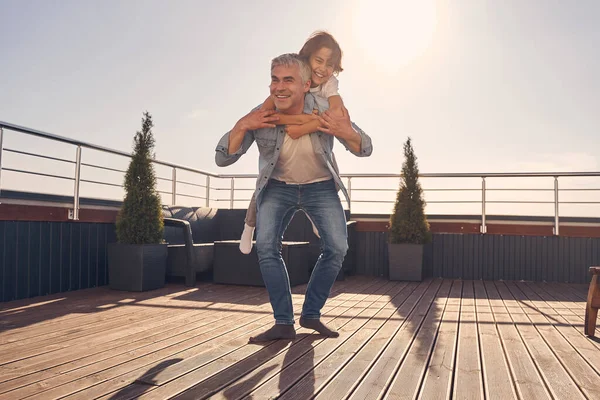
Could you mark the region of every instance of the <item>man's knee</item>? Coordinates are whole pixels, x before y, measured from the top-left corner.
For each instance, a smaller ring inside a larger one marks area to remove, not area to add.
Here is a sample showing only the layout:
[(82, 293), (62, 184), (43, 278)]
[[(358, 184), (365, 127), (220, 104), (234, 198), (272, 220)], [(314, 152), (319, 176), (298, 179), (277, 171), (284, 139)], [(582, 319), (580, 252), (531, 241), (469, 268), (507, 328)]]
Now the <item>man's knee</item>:
[(346, 237), (342, 238), (339, 238), (332, 241), (330, 243), (326, 243), (324, 247), (324, 252), (329, 254), (335, 258), (343, 260), (348, 250), (348, 243)]
[(275, 237), (265, 237), (261, 235), (257, 235), (256, 242), (256, 249), (259, 260), (267, 258), (280, 257), (280, 248)]

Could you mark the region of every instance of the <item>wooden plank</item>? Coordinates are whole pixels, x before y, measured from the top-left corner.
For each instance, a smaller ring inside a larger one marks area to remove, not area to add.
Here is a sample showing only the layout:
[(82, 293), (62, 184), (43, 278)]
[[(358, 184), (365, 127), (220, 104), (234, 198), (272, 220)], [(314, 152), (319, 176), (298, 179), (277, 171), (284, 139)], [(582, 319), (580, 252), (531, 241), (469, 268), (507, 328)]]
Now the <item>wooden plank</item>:
[(480, 342), (476, 315), (473, 282), (468, 281), (463, 284), (458, 341), (456, 363), (454, 368), (455, 374), (452, 398), (470, 400), (478, 400), (484, 398), (484, 389), (483, 385), (480, 352)]
[(507, 360), (516, 384), (516, 388), (520, 398), (533, 399), (550, 399), (551, 397), (541, 377), (535, 367), (535, 365), (515, 326), (512, 323), (510, 316), (499, 295), (493, 282), (486, 281), (484, 284), (489, 297), (490, 304), (494, 318), (496, 322)]
[(443, 281), (439, 280), (435, 280), (424, 294), (418, 293), (406, 302), (407, 306), (401, 311), (402, 315), (406, 315), (400, 326), (396, 330), (383, 351), (378, 357), (362, 380), (358, 385), (352, 388), (353, 392), (349, 398), (376, 398), (381, 394), (385, 393), (394, 373), (398, 368), (408, 351), (418, 332), (420, 326), (427, 314)]
[[(198, 368), (202, 365), (202, 361), (206, 358), (206, 354), (201, 354), (196, 357), (192, 357), (178, 364), (155, 375), (151, 378), (155, 385), (163, 385), (173, 380)], [(325, 313), (329, 313), (333, 310), (329, 307), (328, 307), (322, 311)], [(358, 303), (363, 299), (359, 296), (358, 299), (354, 299)], [(384, 284), (377, 289), (386, 288), (387, 284)], [(244, 344), (247, 339), (241, 339), (240, 343)], [(142, 377), (138, 380), (145, 383), (144, 377)], [(354, 303), (348, 307), (353, 307), (356, 303)], [(258, 345), (258, 347), (254, 346), (254, 348), (259, 348), (262, 346)], [(368, 294), (364, 294), (364, 297), (368, 297)], [(333, 309), (338, 308), (334, 306)], [(236, 341), (235, 345), (237, 345)]]
[[(12, 343), (16, 345), (25, 343), (28, 339), (62, 335), (64, 332), (100, 321), (107, 321), (134, 311), (134, 309), (126, 309), (121, 306), (124, 299), (129, 299), (139, 304), (153, 306), (151, 298), (158, 298), (178, 290), (171, 286), (144, 295), (123, 293), (116, 297), (115, 291), (110, 292), (106, 289), (97, 290), (93, 292), (81, 291), (71, 293), (67, 296), (54, 296), (45, 301), (30, 302), (22, 307), (16, 307), (0, 312), (5, 324), (7, 331), (0, 333), (0, 346)], [(2, 346), (0, 349), (9, 348)], [(17, 311), (28, 311), (21, 313)], [(112, 305), (110, 308), (105, 305)]]
[(567, 372), (589, 399), (597, 398), (600, 391), (600, 382), (598, 370), (593, 368), (587, 358), (591, 355), (597, 355), (599, 351), (588, 344), (584, 344), (585, 341), (576, 341), (575, 346), (583, 344), (584, 348), (576, 348), (573, 344), (567, 337), (572, 338), (580, 335), (569, 326), (562, 326), (555, 322), (561, 322), (559, 315), (553, 315), (547, 316), (541, 313), (531, 304), (531, 300), (540, 300), (526, 285), (511, 285), (507, 285), (515, 298), (520, 299), (521, 303), (525, 304), (524, 311), (539, 332), (541, 336), (548, 345), (564, 367)]
[(480, 337), (481, 355), (485, 394), (485, 399), (497, 399), (501, 400), (518, 398), (517, 396), (502, 345), (485, 289), (481, 281), (475, 281), (474, 286), (476, 302), (476, 312), (478, 328)]
[(319, 362), (317, 366), (286, 392), (281, 397), (281, 399), (293, 399), (304, 398), (313, 394), (317, 394), (327, 387), (335, 376), (346, 368), (360, 350), (365, 347), (385, 323), (390, 320), (406, 300), (411, 293), (406, 293), (398, 298), (395, 294), (390, 301), (386, 303), (361, 327), (359, 331), (352, 335), (340, 346), (325, 359)]
[[(119, 385), (124, 379), (133, 381), (140, 376), (140, 372), (135, 371), (137, 375), (131, 373), (107, 382), (104, 386), (109, 388), (107, 389), (103, 389), (107, 394), (116, 389), (109, 390), (110, 388)], [(111, 395), (111, 398), (120, 398), (124, 395), (126, 395), (132, 390), (137, 396), (149, 389), (147, 385), (134, 384), (115, 395)], [(354, 295), (345, 294), (340, 296), (334, 297), (333, 301), (329, 302), (328, 306), (339, 306), (344, 304), (346, 300)], [(357, 290), (351, 286), (337, 285), (338, 289), (345, 287), (351, 291)], [(153, 371), (160, 372), (160, 364), (152, 368)], [(361, 290), (372, 286), (361, 285), (359, 290)], [(92, 391), (101, 392), (96, 388), (92, 388)], [(333, 290), (332, 295), (336, 292)], [(241, 322), (237, 321), (237, 325)], [(216, 346), (215, 349), (219, 350)]]
[(121, 335), (123, 326), (129, 326), (133, 325), (139, 328), (141, 323), (150, 323), (155, 320), (158, 320), (164, 316), (169, 314), (170, 310), (157, 307), (143, 307), (135, 305), (130, 305), (126, 310), (133, 310), (124, 315), (120, 315), (107, 322), (103, 321), (95, 322), (84, 326), (80, 328), (74, 328), (65, 332), (62, 331), (46, 334), (42, 340), (36, 337), (17, 342), (4, 345), (0, 350), (0, 358), (3, 364), (20, 360), (50, 352), (74, 346), (79, 346), (89, 344), (91, 339), (100, 334), (104, 336), (110, 335), (110, 337)]
[[(531, 322), (522, 308), (519, 302), (512, 294), (504, 283), (497, 281), (495, 285), (503, 299), (507, 314), (514, 323), (537, 368), (553, 398), (569, 400), (572, 399), (585, 399), (583, 394), (555, 356), (551, 349), (545, 342), (539, 332)], [(519, 380), (527, 378), (515, 373)]]
[[(588, 359), (596, 369), (600, 371), (600, 354), (593, 353), (589, 355), (587, 351), (594, 347), (600, 349), (600, 343), (589, 339), (584, 332), (584, 321), (581, 315), (584, 312), (577, 310), (577, 306), (567, 300), (558, 303), (566, 307), (561, 309), (555, 307), (556, 302), (544, 302), (546, 292), (539, 292), (535, 290), (540, 285), (528, 285), (528, 289), (532, 292), (537, 304), (542, 303), (551, 305), (544, 308), (543, 315), (553, 322), (553, 325), (568, 339), (573, 338), (576, 342), (575, 346), (583, 346), (584, 352), (581, 353), (582, 357), (592, 357)], [(557, 298), (564, 299), (564, 292), (551, 292), (550, 296), (556, 296)], [(580, 307), (584, 307), (583, 303)]]
[[(277, 375), (277, 371), (283, 371), (302, 356), (310, 351), (314, 355), (314, 348), (324, 339), (320, 339), (314, 335), (306, 335), (291, 347), (285, 354), (281, 354), (247, 374), (239, 377), (240, 382), (236, 381), (230, 382), (216, 393), (210, 396), (213, 399), (226, 399), (241, 398), (247, 395), (255, 388)], [(398, 304), (403, 303), (416, 287), (416, 284), (403, 285), (398, 283), (397, 288), (401, 290), (399, 295), (392, 299), (393, 304)], [(208, 380), (199, 385), (208, 389), (219, 386)], [(201, 392), (195, 392), (192, 391), (184, 393), (181, 398), (194, 394), (200, 398)], [(224, 381), (221, 377), (213, 378), (218, 381)], [(285, 379), (285, 372), (284, 375), (281, 379)], [(233, 376), (231, 380), (236, 380)]]
[[(456, 355), (458, 338), (459, 320), (461, 309), (462, 290), (463, 282), (458, 280), (453, 282), (452, 288), (441, 319), (431, 358), (428, 363), (422, 387), (420, 389), (419, 397), (427, 399), (431, 398), (444, 399), (448, 399), (452, 398), (452, 384)], [(420, 345), (422, 348), (423, 344), (421, 341)]]
[(429, 284), (421, 282), (418, 286), (413, 283), (397, 297), (391, 299), (390, 303), (385, 307), (392, 308), (393, 312), (383, 324), (368, 341), (365, 345), (355, 350), (356, 354), (327, 384), (322, 391), (317, 394), (316, 399), (338, 399), (345, 398), (362, 379), (366, 375), (370, 368), (389, 344), (393, 336), (401, 327), (406, 315), (410, 314), (410, 309), (416, 307), (416, 302), (409, 297), (422, 296)]
[[(336, 309), (327, 310), (326, 314), (334, 316), (326, 322), (331, 324), (335, 322), (341, 325), (339, 329), (340, 337), (335, 339), (326, 339), (303, 328), (298, 329), (299, 338), (272, 355), (277, 357), (277, 363), (281, 363), (284, 357), (290, 362), (289, 352), (291, 347), (296, 346), (301, 339), (308, 339), (311, 345), (294, 363), (293, 372), (301, 375), (303, 367), (310, 367), (305, 363), (317, 364), (319, 359), (319, 349), (324, 349), (330, 352), (344, 342), (344, 334), (349, 330), (353, 332), (359, 329), (351, 325), (364, 324), (368, 321), (369, 314), (373, 314), (375, 309), (384, 305), (377, 305), (378, 301), (387, 294), (394, 294), (400, 291), (401, 287), (393, 282), (388, 282), (375, 291), (363, 296), (357, 296), (351, 301)], [(204, 371), (197, 370), (184, 376), (176, 381), (160, 387), (146, 395), (139, 397), (145, 400), (169, 398), (180, 393), (177, 399), (192, 399), (205, 398), (220, 389), (227, 383), (222, 380), (231, 381), (235, 375), (242, 376), (249, 372), (247, 365), (241, 366), (242, 361), (238, 355), (229, 360), (219, 360)], [(214, 374), (226, 368), (232, 361), (238, 363), (230, 372), (221, 376)], [(337, 318), (334, 315), (341, 311), (343, 312)], [(205, 379), (215, 377), (209, 382)], [(263, 395), (255, 395), (260, 399)], [(282, 340), (275, 343), (280, 345)], [(362, 318), (355, 318), (357, 314)], [(226, 375), (229, 379), (223, 379)], [(283, 386), (280, 381), (279, 387)]]
[(393, 399), (416, 398), (427, 368), (427, 366), (436, 338), (436, 337), (452, 286), (452, 280), (445, 280), (439, 290), (423, 322), (420, 326), (416, 327), (417, 333), (407, 352), (405, 357), (401, 360), (399, 365), (386, 392), (386, 398)]
[[(583, 336), (585, 336), (584, 329), (585, 303), (578, 301), (569, 301), (570, 296), (565, 296), (560, 287), (553, 287), (554, 290), (549, 289), (546, 284), (532, 283), (528, 283), (528, 285), (534, 293), (535, 293), (547, 304), (550, 309), (548, 315), (553, 315), (558, 314)], [(590, 343), (594, 345), (600, 350), (600, 342), (591, 339)]]
[[(167, 346), (169, 341), (174, 342), (183, 340), (184, 335), (199, 334), (202, 327), (206, 332), (229, 323), (226, 318), (235, 317), (238, 313), (233, 305), (231, 314), (212, 310), (208, 307), (215, 301), (231, 301), (233, 295), (230, 291), (226, 290), (216, 296), (202, 291), (197, 299), (199, 310), (191, 310), (176, 314), (171, 318), (166, 318), (158, 323), (154, 323), (145, 330), (141, 330), (126, 332), (120, 339), (97, 341), (90, 347), (75, 347), (63, 352), (58, 356), (52, 353), (36, 358), (32, 363), (29, 358), (16, 369), (4, 374), (3, 379), (11, 381), (0, 384), (0, 393), (20, 388), (45, 379), (42, 386), (47, 389), (68, 379), (72, 380), (85, 375), (85, 371), (80, 368), (87, 366), (98, 367), (102, 361), (108, 359), (114, 364), (119, 362), (119, 355), (125, 361), (130, 360), (132, 350), (141, 349), (150, 345), (155, 345), (154, 350), (161, 341), (163, 346)], [(257, 291), (245, 288), (237, 295), (241, 296), (238, 301), (250, 296)], [(48, 373), (52, 373), (51, 377), (58, 374), (63, 374), (60, 379), (48, 380)], [(203, 297), (208, 297), (208, 301), (202, 302)], [(32, 371), (43, 371), (32, 373), (26, 373)]]
[[(270, 324), (272, 316), (270, 304), (266, 300), (266, 293), (263, 292), (262, 306), (247, 306), (246, 310), (251, 311), (247, 317), (231, 321), (231, 324), (221, 329), (192, 337), (155, 351), (146, 348), (141, 354), (135, 351), (131, 352), (128, 359), (118, 364), (96, 364), (89, 369), (84, 376), (76, 380), (43, 393), (46, 398), (62, 397), (87, 399), (105, 395), (132, 383), (151, 369), (161, 365), (170, 359), (183, 360), (201, 353), (213, 351), (226, 343), (233, 341), (242, 337), (246, 339), (254, 331), (259, 330)], [(294, 304), (301, 305), (302, 296), (293, 296)]]
[[(304, 385), (302, 387), (302, 392), (306, 392), (308, 383), (308, 390), (310, 390), (311, 376), (317, 377), (310, 372), (313, 368), (335, 350), (339, 347), (337, 346), (330, 348), (322, 345), (316, 347), (313, 355), (309, 354), (291, 365), (280, 372), (279, 379), (272, 378), (267, 383), (263, 384), (248, 395), (253, 398), (266, 398), (276, 396), (286, 392), (290, 388), (300, 379), (304, 378)], [(357, 319), (353, 320), (351, 324), (347, 325), (341, 337), (341, 344), (354, 334), (367, 320), (375, 315), (376, 310), (366, 310), (365, 315), (366, 319), (361, 320)], [(361, 333), (357, 340), (364, 340), (365, 336)], [(408, 299), (404, 304), (412, 307)], [(308, 378), (305, 378), (306, 373), (309, 373)], [(413, 297), (415, 291), (409, 298)]]

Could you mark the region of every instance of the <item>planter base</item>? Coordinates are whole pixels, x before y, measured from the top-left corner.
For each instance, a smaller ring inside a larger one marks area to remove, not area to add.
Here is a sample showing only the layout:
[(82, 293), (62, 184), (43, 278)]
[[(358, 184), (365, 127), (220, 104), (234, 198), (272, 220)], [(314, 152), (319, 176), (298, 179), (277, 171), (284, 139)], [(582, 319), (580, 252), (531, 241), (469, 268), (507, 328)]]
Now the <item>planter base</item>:
[(167, 256), (167, 244), (140, 245), (136, 245), (116, 243), (109, 243), (108, 248), (109, 286), (113, 290), (136, 291), (145, 291), (157, 289), (163, 287), (165, 283)]
[(423, 251), (424, 245), (410, 244), (392, 244), (388, 243), (389, 271), (389, 279), (396, 281), (422, 281), (423, 277)]

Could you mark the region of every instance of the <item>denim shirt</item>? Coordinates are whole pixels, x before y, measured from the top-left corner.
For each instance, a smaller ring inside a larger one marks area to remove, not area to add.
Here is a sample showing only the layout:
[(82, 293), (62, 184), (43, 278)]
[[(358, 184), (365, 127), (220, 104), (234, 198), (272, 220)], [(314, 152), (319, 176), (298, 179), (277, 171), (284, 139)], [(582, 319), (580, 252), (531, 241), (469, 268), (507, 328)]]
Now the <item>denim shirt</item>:
[[(278, 125), (273, 128), (264, 128), (247, 131), (239, 150), (232, 154), (228, 154), (228, 149), (230, 130), (221, 138), (216, 148), (215, 163), (222, 167), (235, 163), (249, 148), (256, 141), (259, 152), (259, 175), (257, 179), (255, 192), (257, 203), (275, 168), (286, 135), (284, 125)], [(316, 154), (321, 157), (331, 173), (336, 184), (342, 191), (349, 205), (350, 199), (346, 189), (339, 175), (339, 170), (333, 152), (334, 136), (318, 131), (310, 134), (312, 145)], [(371, 138), (352, 122), (352, 126), (361, 137), (361, 149), (357, 152), (353, 151), (344, 139), (337, 138), (348, 151), (359, 157), (369, 157), (372, 152)], [(317, 108), (322, 113), (326, 108), (317, 105), (314, 97), (310, 92), (305, 95), (304, 113), (311, 115), (313, 108)], [(258, 105), (254, 110), (259, 109)]]

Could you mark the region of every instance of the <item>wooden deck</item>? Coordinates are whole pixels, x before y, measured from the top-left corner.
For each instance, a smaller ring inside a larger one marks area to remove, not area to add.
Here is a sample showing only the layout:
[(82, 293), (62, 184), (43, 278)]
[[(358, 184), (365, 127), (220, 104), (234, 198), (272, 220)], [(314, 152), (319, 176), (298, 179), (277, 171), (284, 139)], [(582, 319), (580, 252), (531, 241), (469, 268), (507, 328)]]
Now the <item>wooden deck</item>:
[[(249, 336), (271, 325), (273, 317), (264, 288), (225, 286), (203, 283), (192, 289), (175, 284), (149, 293), (114, 292), (104, 287), (0, 305), (0, 399), (169, 399), (239, 399), (243, 398), (322, 399), (415, 399), (600, 399), (600, 342), (583, 336), (583, 320), (587, 286), (579, 285), (512, 282), (430, 280), (420, 283), (392, 282), (377, 278), (355, 277), (336, 283), (322, 317), (340, 330), (341, 337), (330, 340), (299, 328), (296, 341), (278, 341), (260, 345), (246, 343)], [(304, 286), (294, 288), (294, 303), (298, 311), (303, 301)]]

